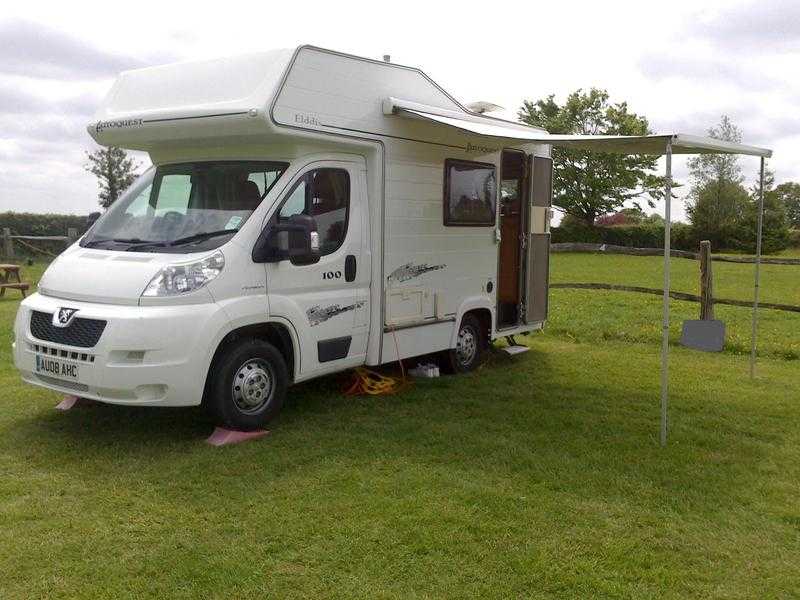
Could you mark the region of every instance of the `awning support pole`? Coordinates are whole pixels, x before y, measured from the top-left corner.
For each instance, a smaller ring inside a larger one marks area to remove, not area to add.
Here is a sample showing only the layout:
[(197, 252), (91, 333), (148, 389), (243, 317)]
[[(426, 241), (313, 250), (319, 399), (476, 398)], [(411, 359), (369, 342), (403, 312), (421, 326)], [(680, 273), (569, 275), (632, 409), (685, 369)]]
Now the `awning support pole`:
[(754, 294), (752, 317), (751, 342), (750, 371), (751, 380), (755, 375), (755, 369), (757, 346), (757, 315), (759, 302), (760, 272), (762, 245), (764, 201), (765, 159), (762, 155), (760, 163), (760, 172), (759, 195), (756, 249), (755, 271)]
[(661, 382), (661, 408), (660, 441), (661, 447), (666, 446), (667, 440), (668, 416), (668, 384), (669, 380), (668, 367), (669, 340), (670, 278), (671, 236), (671, 188), (672, 166), (672, 141), (670, 137), (666, 145), (665, 211), (664, 252), (663, 316), (662, 329)]

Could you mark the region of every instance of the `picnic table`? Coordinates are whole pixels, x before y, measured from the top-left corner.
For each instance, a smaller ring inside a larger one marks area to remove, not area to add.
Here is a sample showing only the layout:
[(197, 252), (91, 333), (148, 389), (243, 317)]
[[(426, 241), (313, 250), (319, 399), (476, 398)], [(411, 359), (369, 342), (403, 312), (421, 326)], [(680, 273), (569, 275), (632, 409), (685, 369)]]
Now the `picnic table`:
[[(24, 298), (26, 294), (26, 291), (30, 288), (30, 284), (21, 280), (20, 269), (19, 265), (11, 264), (0, 264), (0, 298), (4, 296), (6, 289), (18, 289)], [(16, 281), (12, 281), (13, 277)]]

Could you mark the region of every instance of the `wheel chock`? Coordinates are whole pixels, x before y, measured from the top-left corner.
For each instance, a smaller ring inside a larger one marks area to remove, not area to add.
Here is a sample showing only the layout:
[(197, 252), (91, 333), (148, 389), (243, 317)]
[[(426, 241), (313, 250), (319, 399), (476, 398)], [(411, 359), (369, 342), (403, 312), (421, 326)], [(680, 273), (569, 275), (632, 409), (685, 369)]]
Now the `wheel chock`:
[(59, 404), (55, 407), (57, 410), (66, 411), (76, 408), (90, 406), (95, 404), (92, 400), (72, 395), (66, 395)]
[(221, 427), (216, 427), (210, 436), (207, 438), (206, 443), (216, 447), (220, 446), (236, 444), (250, 440), (266, 436), (270, 432), (267, 430), (245, 431), (233, 430)]

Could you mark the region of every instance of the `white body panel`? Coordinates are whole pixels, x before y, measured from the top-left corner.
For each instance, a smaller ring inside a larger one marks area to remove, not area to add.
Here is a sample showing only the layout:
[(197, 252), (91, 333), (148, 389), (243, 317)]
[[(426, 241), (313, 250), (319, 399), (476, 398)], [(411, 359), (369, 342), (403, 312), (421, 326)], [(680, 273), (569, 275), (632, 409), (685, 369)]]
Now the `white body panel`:
[[(503, 147), (516, 147), (530, 155), (549, 156), (549, 146), (486, 137), (431, 122), (384, 115), (384, 100), (400, 98), (491, 123), (498, 120), (470, 113), (420, 71), (303, 46), (294, 52), (280, 51), (241, 58), (162, 67), (121, 75), (89, 130), (98, 142), (148, 151), (155, 165), (208, 160), (279, 160), (289, 163), (287, 170), (235, 236), (219, 248), (226, 260), (221, 275), (197, 291), (171, 298), (142, 298), (142, 291), (162, 266), (199, 258), (194, 255), (90, 250), (73, 245), (45, 273), (38, 293), (23, 301), (15, 326), (15, 362), (27, 382), (112, 403), (176, 406), (199, 404), (214, 355), (223, 337), (243, 327), (271, 322), (284, 328), (291, 342), (294, 382), (363, 364), (375, 365), (455, 347), (457, 327), (464, 314), (477, 309), (489, 313), (492, 337), (538, 329), (543, 323), (522, 324), (498, 333), (496, 326), (498, 243), (496, 226), (458, 227), (443, 225), (444, 163), (448, 158), (494, 164), (499, 175)], [(347, 170), (350, 178), (350, 208), (346, 238), (340, 248), (311, 266), (294, 266), (288, 261), (256, 265), (250, 256), (254, 243), (295, 182), (307, 170), (321, 166)], [(63, 307), (78, 308), (80, 315), (109, 322), (96, 346), (85, 351), (95, 358), (81, 365), (79, 381), (65, 382), (35, 374), (37, 346), (69, 361), (76, 348), (34, 338), (30, 329), (31, 310), (52, 313)], [(318, 343), (349, 336), (349, 349), (345, 358), (323, 360)], [(346, 256), (356, 256), (357, 268), (353, 283), (340, 278)], [(538, 212), (529, 227), (546, 232), (550, 213)]]

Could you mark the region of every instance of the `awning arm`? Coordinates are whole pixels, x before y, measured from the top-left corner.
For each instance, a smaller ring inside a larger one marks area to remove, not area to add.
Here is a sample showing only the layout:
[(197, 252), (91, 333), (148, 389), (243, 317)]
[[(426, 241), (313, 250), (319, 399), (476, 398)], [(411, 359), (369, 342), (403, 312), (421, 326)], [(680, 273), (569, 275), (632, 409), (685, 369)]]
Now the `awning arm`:
[(662, 447), (667, 444), (668, 421), (668, 393), (669, 373), (668, 368), (669, 346), (670, 300), (671, 217), (672, 157), (672, 140), (668, 138), (665, 145), (666, 165), (666, 170), (664, 183), (665, 187), (665, 227), (664, 232), (663, 301), (661, 371), (661, 408), (660, 441)]

